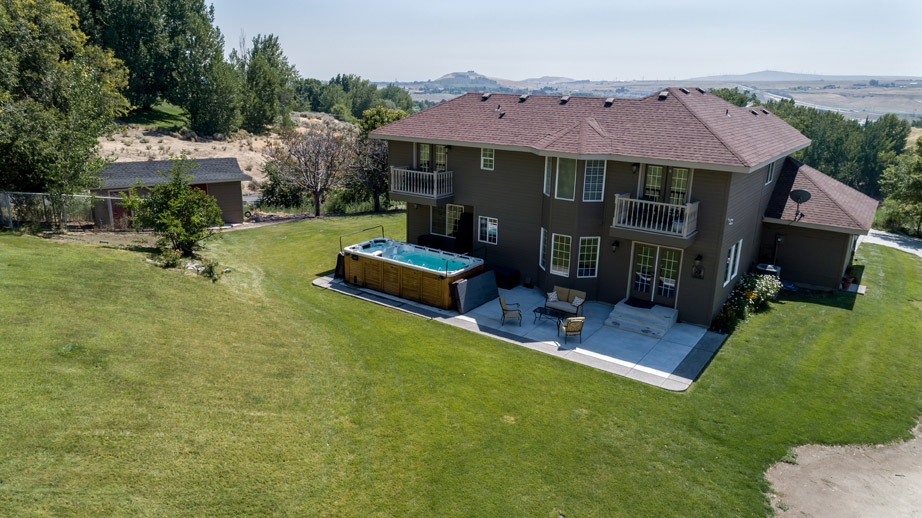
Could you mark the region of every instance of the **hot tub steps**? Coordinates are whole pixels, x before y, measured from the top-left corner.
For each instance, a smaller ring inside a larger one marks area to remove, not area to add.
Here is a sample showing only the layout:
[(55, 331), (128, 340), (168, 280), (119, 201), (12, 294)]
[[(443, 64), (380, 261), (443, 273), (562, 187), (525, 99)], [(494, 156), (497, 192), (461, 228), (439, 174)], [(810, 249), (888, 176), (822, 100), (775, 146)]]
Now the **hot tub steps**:
[(648, 309), (636, 307), (629, 305), (626, 299), (622, 299), (614, 308), (606, 320), (605, 325), (645, 335), (659, 338), (663, 337), (676, 322), (678, 313), (677, 309), (656, 305)]

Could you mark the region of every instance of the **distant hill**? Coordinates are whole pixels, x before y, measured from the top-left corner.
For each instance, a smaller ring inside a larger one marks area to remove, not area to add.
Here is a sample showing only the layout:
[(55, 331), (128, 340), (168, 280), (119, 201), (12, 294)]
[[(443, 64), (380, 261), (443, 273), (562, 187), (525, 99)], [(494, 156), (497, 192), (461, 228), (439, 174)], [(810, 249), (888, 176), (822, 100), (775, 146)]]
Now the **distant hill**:
[(567, 83), (574, 82), (577, 80), (570, 78), (558, 76), (542, 76), (538, 78), (530, 78), (522, 80), (521, 82), (528, 83), (552, 84), (563, 83)]
[(428, 82), (436, 84), (443, 88), (462, 88), (476, 90), (484, 90), (492, 88), (497, 88), (501, 85), (495, 80), (487, 77), (474, 71), (468, 71), (466, 72), (455, 72), (449, 73)]
[(754, 72), (745, 74), (731, 75), (724, 75), (697, 77), (683, 80), (689, 82), (804, 82), (827, 81), (867, 81), (871, 79), (885, 79), (889, 80), (900, 79), (909, 79), (909, 76), (878, 76), (856, 75), (827, 75), (805, 74), (765, 70), (767, 71)]

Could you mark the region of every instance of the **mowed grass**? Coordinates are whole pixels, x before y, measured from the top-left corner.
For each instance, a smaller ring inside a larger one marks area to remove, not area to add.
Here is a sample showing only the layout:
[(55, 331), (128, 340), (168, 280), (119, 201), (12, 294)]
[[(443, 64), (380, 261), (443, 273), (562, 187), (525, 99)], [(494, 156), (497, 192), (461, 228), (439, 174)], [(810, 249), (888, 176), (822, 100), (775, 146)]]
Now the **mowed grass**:
[(765, 470), (798, 443), (880, 443), (906, 438), (922, 405), (922, 263), (912, 255), (864, 244), (858, 254), (868, 295), (855, 299), (845, 295), (784, 300), (739, 328), (687, 393), (672, 393), (438, 323), (312, 287), (310, 281), (334, 267), (339, 234), (383, 223), (389, 237), (404, 238), (404, 215), (319, 219), (228, 233), (207, 254), (235, 270), (218, 283), (149, 265), (142, 253), (4, 234), (0, 243), (0, 513), (11, 516), (49, 515), (228, 516), (271, 514), (325, 516), (593, 516), (759, 516), (767, 514)]

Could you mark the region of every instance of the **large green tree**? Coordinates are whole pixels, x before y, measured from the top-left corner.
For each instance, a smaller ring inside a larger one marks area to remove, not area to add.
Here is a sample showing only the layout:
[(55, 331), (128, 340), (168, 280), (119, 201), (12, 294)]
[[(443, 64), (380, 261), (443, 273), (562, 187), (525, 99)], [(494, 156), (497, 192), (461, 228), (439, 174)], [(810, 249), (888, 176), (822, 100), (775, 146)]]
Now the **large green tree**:
[(238, 54), (236, 50), (232, 53), (232, 60), (236, 65), (243, 80), (242, 128), (254, 133), (261, 133), (281, 117), (287, 117), (294, 100), (294, 87), (298, 74), (294, 66), (290, 65), (276, 36), (271, 35), (258, 35), (253, 38), (251, 47)]
[[(812, 140), (812, 145), (795, 153), (794, 157), (869, 195), (877, 197), (881, 194), (880, 180), (882, 172), (891, 165), (904, 148), (910, 129), (908, 123), (892, 114), (885, 114), (874, 121), (866, 120), (862, 123), (845, 117), (840, 113), (796, 105), (794, 99), (765, 102), (763, 106)], [(753, 94), (733, 89), (714, 89), (710, 92), (738, 106), (759, 102)]]
[(132, 104), (146, 109), (167, 93), (174, 84), (172, 74), (173, 64), (170, 60), (170, 35), (166, 29), (166, 19), (164, 15), (164, 3), (171, 0), (65, 0), (76, 12), (79, 18), (81, 29), (89, 36), (91, 43), (112, 50), (117, 58), (123, 61), (130, 71), (127, 95)]
[(75, 12), (64, 4), (50, 0), (28, 1), (16, 0), (0, 0), (0, 173), (0, 190), (47, 192), (57, 195), (83, 191), (98, 184), (98, 174), (107, 164), (97, 153), (97, 139), (109, 129), (114, 118), (127, 112), (128, 103), (121, 93), (127, 85), (127, 71), (111, 52), (87, 43), (87, 38), (78, 28)]
[(896, 157), (893, 162), (884, 172), (881, 180), (882, 190), (887, 196), (887, 200), (895, 202), (899, 210), (915, 222), (915, 230), (917, 235), (922, 234), (922, 137), (920, 137), (912, 151)]
[(241, 81), (233, 66), (224, 59), (224, 37), (214, 23), (214, 7), (207, 8), (205, 17), (199, 15), (205, 7), (201, 0), (189, 2), (176, 2), (171, 8), (182, 11), (187, 11), (185, 15), (177, 16), (171, 42), (175, 85), (167, 96), (172, 102), (184, 108), (189, 115), (190, 127), (197, 132), (207, 135), (232, 133), (240, 127), (241, 95)]

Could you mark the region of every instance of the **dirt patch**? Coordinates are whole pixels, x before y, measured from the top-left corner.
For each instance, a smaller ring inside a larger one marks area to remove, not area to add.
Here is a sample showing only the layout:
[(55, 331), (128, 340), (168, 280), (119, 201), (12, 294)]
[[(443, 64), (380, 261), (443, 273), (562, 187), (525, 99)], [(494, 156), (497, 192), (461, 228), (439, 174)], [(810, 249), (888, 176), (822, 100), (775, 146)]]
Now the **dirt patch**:
[(129, 232), (124, 232), (46, 232), (40, 235), (42, 238), (63, 241), (88, 243), (119, 248), (152, 248), (156, 246), (156, 237), (148, 232)]
[[(259, 182), (265, 179), (262, 169), (265, 158), (263, 151), (268, 144), (277, 140), (277, 135), (256, 136), (226, 140), (218, 140), (197, 138), (196, 141), (180, 138), (158, 131), (132, 126), (123, 126), (109, 136), (100, 138), (100, 155), (105, 158), (113, 159), (117, 162), (130, 162), (154, 160), (167, 160), (172, 155), (179, 155), (185, 151), (190, 157), (199, 159), (208, 158), (236, 158), (242, 170)], [(249, 182), (245, 182), (244, 188), (248, 189)]]
[(922, 516), (922, 423), (913, 430), (915, 437), (909, 441), (887, 445), (865, 446), (802, 446), (795, 449), (797, 455), (796, 464), (779, 463), (766, 471), (766, 476), (775, 492), (770, 496), (773, 508), (782, 516), (819, 517), (855, 517), (878, 516), (899, 517)]
[[(166, 132), (135, 125), (121, 125), (110, 135), (99, 138), (100, 147), (99, 152), (102, 157), (122, 162), (157, 160), (167, 160), (173, 155), (179, 156), (183, 151), (195, 159), (212, 158), (236, 158), (243, 172), (253, 177), (255, 182), (264, 182), (265, 178), (262, 167), (266, 159), (264, 151), (267, 146), (280, 143), (279, 136), (274, 133), (263, 135), (243, 135), (219, 140), (197, 136), (193, 139), (181, 138)], [(299, 131), (307, 131), (325, 119), (344, 126), (352, 126), (337, 121), (329, 115), (311, 112), (295, 112), (290, 115)], [(244, 181), (244, 191), (255, 191), (255, 187)]]
[(916, 141), (922, 136), (922, 128), (916, 128), (911, 128), (909, 137), (907, 139), (907, 148), (912, 149), (915, 145)]

